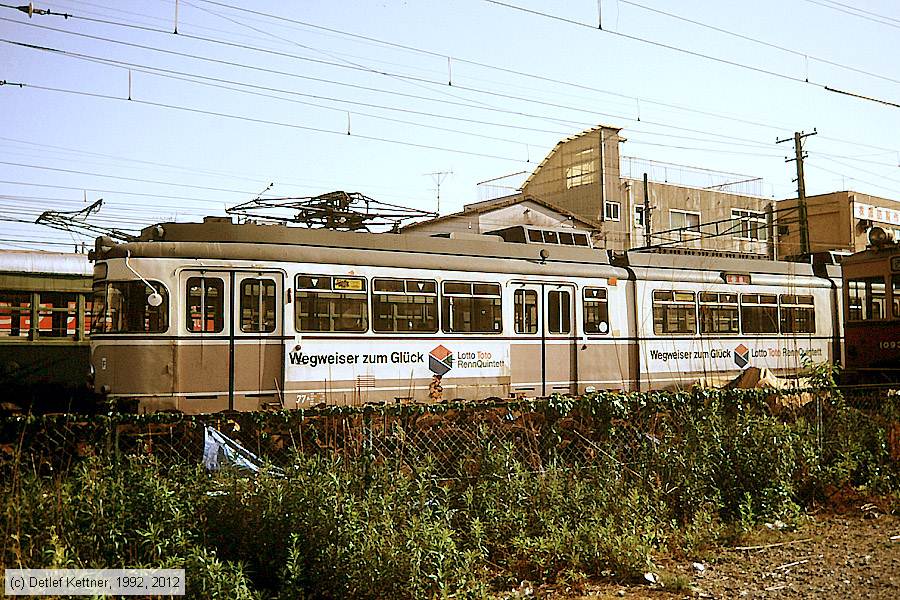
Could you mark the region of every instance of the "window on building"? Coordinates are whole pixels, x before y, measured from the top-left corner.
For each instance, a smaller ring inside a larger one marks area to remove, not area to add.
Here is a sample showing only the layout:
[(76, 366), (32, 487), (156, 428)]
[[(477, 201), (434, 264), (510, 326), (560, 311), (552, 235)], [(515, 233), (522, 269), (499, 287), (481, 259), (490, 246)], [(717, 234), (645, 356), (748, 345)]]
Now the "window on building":
[(373, 279), (373, 295), (374, 331), (379, 332), (438, 332), (437, 302), (437, 291), (436, 282), (432, 280), (402, 279)]
[(777, 295), (771, 294), (742, 294), (740, 299), (741, 303), (741, 320), (744, 333), (771, 334), (777, 334), (779, 330)]
[(547, 332), (554, 334), (566, 334), (571, 333), (571, 296), (569, 292), (565, 290), (552, 290), (548, 292), (547, 303), (547, 311), (548, 315)]
[(584, 288), (583, 295), (584, 327), (585, 334), (605, 334), (609, 333), (609, 317), (607, 297), (607, 292), (606, 288), (589, 288)]
[(813, 296), (809, 295), (802, 295), (784, 294), (780, 296), (780, 315), (781, 333), (815, 333), (816, 328), (815, 323), (815, 309)]
[(641, 227), (645, 227), (645, 207), (642, 205), (637, 205), (634, 209), (634, 222), (635, 226)]
[(621, 215), (621, 203), (613, 201), (608, 201), (604, 203), (604, 216), (606, 220), (615, 221), (620, 221)]
[(696, 315), (695, 292), (686, 291), (654, 290), (653, 295), (653, 307), (654, 333), (658, 335), (687, 335), (696, 333)]
[(362, 277), (355, 277), (320, 275), (298, 275), (296, 279), (296, 288), (295, 309), (297, 330), (301, 332), (365, 332), (368, 328), (368, 300), (366, 280)]
[(188, 332), (218, 333), (224, 330), (224, 282), (220, 277), (188, 277), (186, 284), (186, 323)]
[(700, 292), (699, 299), (700, 333), (734, 334), (739, 333), (739, 311), (737, 294), (718, 292)]
[(39, 308), (39, 336), (44, 337), (75, 337), (77, 325), (77, 294), (73, 293), (47, 292), (41, 292)]
[(677, 210), (670, 210), (670, 229), (681, 229), (687, 232), (700, 234), (700, 213)]
[(849, 297), (848, 306), (848, 320), (853, 321), (880, 320), (885, 318), (885, 281), (882, 276), (850, 279), (846, 283)]
[(444, 332), (465, 333), (475, 332), (488, 333), (502, 333), (502, 314), (501, 287), (497, 283), (444, 282), (442, 288), (442, 324)]
[(596, 181), (596, 162), (594, 156), (594, 148), (588, 148), (577, 153), (573, 156), (570, 164), (565, 168), (566, 188), (569, 189), (584, 185), (591, 184)]
[(763, 241), (768, 240), (768, 231), (766, 215), (763, 213), (747, 210), (739, 209), (732, 209), (733, 230), (733, 234), (735, 238)]
[[(111, 281), (94, 288), (93, 305), (95, 316), (92, 322), (92, 331), (96, 333), (164, 333), (168, 328), (168, 291), (161, 282), (150, 281), (152, 288), (142, 281)], [(151, 306), (147, 299), (156, 291), (162, 298), (162, 302), (157, 306)]]
[(240, 304), (241, 326), (241, 331), (249, 333), (269, 333), (276, 330), (276, 283), (270, 279), (246, 279), (241, 282)]
[(30, 331), (31, 311), (31, 292), (18, 292), (0, 291), (0, 337), (27, 337)]
[(537, 292), (533, 290), (523, 289), (516, 289), (514, 295), (514, 310), (515, 332), (519, 334), (533, 334), (537, 332), (538, 324), (537, 297)]

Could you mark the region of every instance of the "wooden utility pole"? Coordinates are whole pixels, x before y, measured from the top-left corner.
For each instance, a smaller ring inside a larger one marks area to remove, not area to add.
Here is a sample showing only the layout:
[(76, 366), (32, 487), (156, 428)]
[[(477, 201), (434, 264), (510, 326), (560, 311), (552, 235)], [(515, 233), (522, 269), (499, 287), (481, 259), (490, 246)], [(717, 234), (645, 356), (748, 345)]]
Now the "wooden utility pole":
[(786, 159), (786, 162), (796, 161), (798, 192), (799, 229), (800, 237), (800, 253), (806, 255), (810, 253), (808, 223), (803, 162), (805, 155), (802, 148), (802, 140), (807, 137), (818, 134), (815, 128), (812, 133), (796, 132), (792, 138), (787, 138), (775, 141), (778, 143), (782, 143), (793, 139), (795, 147), (795, 158), (791, 159)]

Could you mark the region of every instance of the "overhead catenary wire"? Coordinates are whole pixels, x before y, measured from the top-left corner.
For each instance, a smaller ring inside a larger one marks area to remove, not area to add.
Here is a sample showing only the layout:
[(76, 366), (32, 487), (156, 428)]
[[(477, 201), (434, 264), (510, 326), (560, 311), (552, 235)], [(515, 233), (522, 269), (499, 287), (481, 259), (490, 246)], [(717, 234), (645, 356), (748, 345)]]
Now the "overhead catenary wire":
[[(183, 53), (178, 53), (174, 51), (145, 46), (146, 45), (136, 45), (129, 42), (107, 38), (69, 31), (31, 23), (21, 23), (19, 24), (43, 28), (62, 33), (72, 35), (110, 41), (116, 43), (134, 46), (145, 49), (185, 56), (191, 58), (196, 58), (196, 56)], [(685, 128), (679, 128), (663, 123), (657, 123), (645, 120), (635, 119), (626, 115), (615, 115), (607, 114), (609, 117), (641, 122), (676, 129), (690, 131), (712, 135), (718, 135), (712, 132)], [(728, 119), (771, 128), (776, 129), (783, 130), (785, 126), (781, 126), (759, 123), (746, 120), (734, 119), (736, 118), (705, 111), (691, 111), (724, 119)], [(312, 78), (295, 74), (280, 72), (275, 73), (280, 74), (318, 81), (328, 82), (337, 85), (343, 85), (351, 87), (362, 87), (365, 89), (373, 90), (373, 88), (368, 88), (364, 86), (358, 86), (332, 80), (324, 80), (320, 78)], [(891, 148), (886, 148), (853, 141), (833, 138), (827, 138), (823, 135), (823, 139), (833, 139), (837, 141), (883, 150), (895, 151), (897, 149)], [(547, 103), (552, 106), (564, 107), (570, 110), (583, 110), (596, 115), (605, 115), (602, 113), (587, 109), (580, 109), (576, 107), (567, 107), (564, 105), (560, 105), (553, 103)], [(201, 41), (231, 45), (235, 45), (228, 42), (208, 38), (192, 36)], [(538, 115), (523, 113), (516, 111), (510, 111), (519, 116), (547, 119), (545, 115)], [(281, 53), (283, 56), (300, 60), (317, 60), (288, 53)], [(270, 50), (237, 44), (236, 46), (261, 52), (271, 52)], [(523, 98), (517, 96), (507, 95), (506, 97), (523, 101), (541, 103), (535, 99)], [(394, 91), (386, 92), (387, 93), (408, 97), (415, 97), (420, 99), (424, 99), (417, 96)], [(417, 78), (421, 81), (427, 81), (436, 85), (443, 85), (443, 82), (432, 80), (426, 80), (423, 78)], [(472, 90), (476, 90), (481, 93), (496, 95), (496, 93), (488, 90), (479, 90), (476, 88), (469, 88)], [(103, 20), (104, 24), (117, 25), (124, 25), (115, 21)], [(682, 110), (690, 110), (683, 107), (679, 107), (676, 105), (668, 105), (656, 102), (658, 104), (668, 106)], [(149, 31), (160, 33), (170, 34), (170, 32), (150, 28)], [(511, 112), (503, 109), (492, 109), (482, 106), (481, 108), (485, 110), (499, 110), (505, 112)], [(245, 68), (256, 69), (266, 71), (260, 67), (256, 67), (244, 65)], [(0, 20), (4, 20), (18, 23), (20, 22), (0, 17)], [(576, 85), (569, 82), (560, 82), (569, 85)], [(612, 93), (604, 90), (596, 90), (605, 93)], [(337, 65), (347, 69), (348, 65)], [(221, 3), (212, 3), (223, 6), (228, 6)], [(632, 98), (634, 97), (617, 94), (624, 97)], [(205, 59), (216, 62), (218, 59)], [(479, 108), (478, 104), (477, 106), (467, 105), (470, 107)], [(401, 77), (405, 77), (400, 74), (392, 74)], [(655, 101), (645, 100), (643, 101), (652, 103)], [(405, 48), (411, 48), (406, 46), (396, 45)], [(487, 2), (493, 2), (493, 0), (483, 0)], [(360, 36), (366, 39), (375, 39), (373, 38), (365, 38), (365, 36)], [(225, 64), (229, 64), (229, 61), (224, 61)], [(483, 64), (472, 61), (475, 64)], [(505, 6), (505, 3), (498, 3)], [(449, 102), (443, 99), (442, 102)], [(333, 29), (329, 31), (339, 31)], [(377, 91), (385, 91), (383, 90), (374, 90)], [(186, 36), (178, 34), (182, 37)], [(77, 16), (72, 17), (77, 19)], [(443, 55), (432, 53), (441, 56)], [(7, 6), (1, 4), (0, 6)]]

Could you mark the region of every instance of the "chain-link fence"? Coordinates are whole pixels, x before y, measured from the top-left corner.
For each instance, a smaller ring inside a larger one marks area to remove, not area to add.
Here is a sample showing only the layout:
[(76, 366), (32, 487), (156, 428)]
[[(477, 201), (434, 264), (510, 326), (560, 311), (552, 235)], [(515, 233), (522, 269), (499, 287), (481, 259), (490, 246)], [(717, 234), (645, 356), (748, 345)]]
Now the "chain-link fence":
[(80, 416), (76, 415), (14, 416), (0, 419), (0, 468), (49, 472), (65, 470), (88, 457), (97, 456), (113, 460), (124, 456), (151, 455), (164, 463), (201, 463), (207, 426), (232, 439), (267, 463), (284, 468), (296, 453), (398, 461), (413, 464), (429, 459), (447, 478), (465, 476), (466, 465), (491, 448), (507, 447), (526, 464), (539, 471), (547, 465), (585, 466), (602, 460), (633, 474), (647, 473), (657, 467), (662, 454), (674, 452), (702, 452), (712, 436), (741, 436), (741, 426), (751, 419), (789, 426), (822, 453), (846, 451), (851, 439), (865, 434), (873, 439), (860, 441), (884, 449), (883, 456), (870, 456), (875, 470), (881, 462), (900, 459), (900, 396), (883, 390), (841, 395), (830, 392), (704, 391), (677, 393), (594, 394), (580, 398), (556, 397), (544, 400), (501, 403), (339, 407), (297, 411), (221, 414), (197, 416), (165, 414)]

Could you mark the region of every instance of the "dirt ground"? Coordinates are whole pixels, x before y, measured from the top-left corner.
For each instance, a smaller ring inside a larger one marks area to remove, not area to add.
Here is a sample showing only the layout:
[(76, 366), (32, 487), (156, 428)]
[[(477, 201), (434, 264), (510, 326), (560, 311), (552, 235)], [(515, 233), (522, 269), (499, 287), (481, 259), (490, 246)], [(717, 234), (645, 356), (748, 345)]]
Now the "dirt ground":
[(808, 523), (793, 531), (764, 528), (739, 545), (723, 547), (708, 551), (703, 562), (659, 560), (658, 584), (648, 582), (644, 585), (590, 584), (578, 593), (560, 594), (560, 590), (523, 590), (514, 595), (592, 600), (624, 598), (634, 600), (670, 600), (686, 598), (747, 599), (762, 598), (783, 599), (787, 598), (846, 599), (851, 598), (900, 599), (900, 517), (883, 514), (871, 504), (858, 509), (842, 514), (819, 514), (810, 516)]

